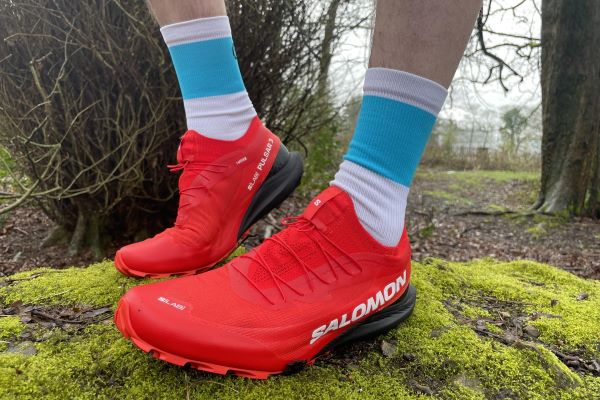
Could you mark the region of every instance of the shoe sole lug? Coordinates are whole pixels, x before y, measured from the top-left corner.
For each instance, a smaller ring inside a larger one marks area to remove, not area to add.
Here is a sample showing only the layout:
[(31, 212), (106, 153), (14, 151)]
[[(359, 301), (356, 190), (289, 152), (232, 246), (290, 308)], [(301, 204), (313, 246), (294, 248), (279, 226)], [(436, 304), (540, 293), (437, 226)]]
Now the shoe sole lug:
[(119, 331), (137, 347), (143, 351), (162, 361), (182, 367), (189, 366), (195, 369), (221, 375), (233, 375), (246, 378), (264, 380), (274, 375), (295, 373), (313, 364), (318, 357), (338, 347), (355, 341), (362, 340), (382, 334), (397, 326), (411, 315), (416, 301), (416, 289), (410, 284), (404, 294), (397, 300), (381, 311), (374, 314), (355, 326), (351, 328), (335, 339), (316, 355), (310, 359), (291, 362), (283, 370), (271, 371), (265, 371), (244, 369), (184, 358), (179, 356), (159, 349), (142, 340), (133, 329), (129, 316), (129, 305), (121, 298), (114, 317), (114, 321)]
[(221, 375), (228, 375), (228, 374), (255, 379), (266, 379), (270, 376), (282, 372), (272, 372), (242, 369), (196, 360), (181, 357), (176, 355), (159, 349), (142, 340), (137, 334), (131, 325), (128, 304), (122, 299), (119, 303), (114, 319), (115, 324), (119, 331), (138, 348), (155, 358), (180, 367), (189, 366), (195, 369)]

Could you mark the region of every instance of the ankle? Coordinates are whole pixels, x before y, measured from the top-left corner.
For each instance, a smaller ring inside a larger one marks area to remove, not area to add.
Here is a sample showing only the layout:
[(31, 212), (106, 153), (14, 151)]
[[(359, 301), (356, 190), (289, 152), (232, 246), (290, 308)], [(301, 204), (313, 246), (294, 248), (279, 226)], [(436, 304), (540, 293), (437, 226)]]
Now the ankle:
[(400, 241), (405, 226), (405, 211), (409, 188), (384, 177), (350, 161), (343, 161), (331, 184), (336, 186), (346, 191), (352, 200), (356, 214), (361, 224), (370, 235), (381, 244), (385, 246), (396, 246)]

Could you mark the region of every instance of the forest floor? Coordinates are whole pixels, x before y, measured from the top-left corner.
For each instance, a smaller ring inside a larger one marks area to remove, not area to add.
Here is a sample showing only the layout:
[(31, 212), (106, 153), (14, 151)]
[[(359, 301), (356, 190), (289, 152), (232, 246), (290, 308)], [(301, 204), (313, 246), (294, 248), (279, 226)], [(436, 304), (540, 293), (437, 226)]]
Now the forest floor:
[(315, 365), (287, 376), (278, 376), (262, 381), (204, 373), (188, 367), (181, 368), (153, 358), (123, 338), (111, 321), (117, 301), (128, 288), (149, 281), (125, 277), (118, 273), (110, 260), (80, 268), (32, 270), (0, 279), (0, 398), (20, 400), (39, 399), (266, 399), (459, 399), (463, 400), (508, 399), (567, 399), (600, 400), (600, 281), (584, 279), (550, 266), (526, 261), (500, 262), (489, 259), (464, 263), (429, 259), (422, 263), (414, 262), (411, 280), (417, 291), (415, 313), (398, 327), (379, 337), (340, 348), (317, 359)]
[[(408, 229), (415, 260), (421, 261), (433, 256), (451, 261), (466, 261), (488, 257), (504, 260), (528, 259), (550, 264), (587, 278), (600, 279), (600, 223), (589, 219), (549, 216), (529, 213), (528, 208), (535, 200), (538, 187), (538, 174), (529, 172), (493, 171), (447, 171), (422, 169), (417, 175), (411, 191), (407, 212)], [(6, 216), (0, 216), (0, 277), (42, 266), (58, 268), (90, 264), (92, 255), (88, 253), (68, 258), (64, 245), (40, 247), (53, 226), (46, 216), (34, 207), (24, 207)], [(297, 193), (252, 228), (251, 235), (244, 244), (248, 249), (282, 228), (278, 221), (283, 217), (301, 213), (308, 198)], [(106, 258), (112, 258), (120, 243), (113, 243), (107, 251)]]
[[(493, 171), (446, 171), (422, 169), (418, 173), (411, 189), (407, 210), (407, 225), (414, 260), (421, 261), (433, 257), (454, 261), (467, 261), (489, 257), (506, 261), (528, 259), (550, 264), (587, 278), (600, 279), (600, 222), (589, 219), (542, 215), (531, 213), (529, 209), (536, 199), (538, 188), (539, 174), (531, 172)], [(251, 246), (256, 245), (262, 238), (281, 228), (277, 222), (281, 217), (301, 213), (306, 201), (295, 195), (252, 229), (253, 236), (245, 244)]]
[[(0, 221), (0, 277), (0, 309), (0, 399), (118, 398), (123, 399), (291, 399), (314, 398), (351, 399), (571, 399), (600, 400), (600, 281), (588, 278), (600, 278), (600, 224), (589, 220), (529, 214), (527, 207), (535, 198), (538, 177), (534, 173), (504, 172), (457, 172), (421, 170), (413, 186), (408, 209), (408, 226), (415, 260), (410, 283), (417, 288), (417, 302), (414, 314), (397, 328), (374, 339), (342, 347), (319, 358), (314, 365), (295, 374), (258, 381), (204, 373), (192, 369), (176, 367), (142, 353), (115, 329), (112, 318), (118, 299), (128, 288), (149, 282), (120, 275), (110, 260), (92, 264), (90, 255), (67, 259), (64, 246), (39, 247), (52, 227), (49, 221), (35, 208), (21, 208)], [(307, 199), (297, 194), (255, 226), (243, 246), (250, 248), (281, 228), (279, 218), (300, 213)], [(524, 258), (546, 262), (559, 267), (519, 260)], [(119, 244), (114, 244), (106, 257), (110, 259)]]

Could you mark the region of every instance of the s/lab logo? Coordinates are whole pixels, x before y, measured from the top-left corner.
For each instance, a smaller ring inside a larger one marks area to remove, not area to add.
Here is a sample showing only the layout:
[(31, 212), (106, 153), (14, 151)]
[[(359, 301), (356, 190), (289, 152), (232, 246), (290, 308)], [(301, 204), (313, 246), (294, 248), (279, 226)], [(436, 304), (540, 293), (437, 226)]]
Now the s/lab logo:
[(176, 309), (181, 311), (185, 309), (186, 307), (185, 305), (172, 301), (169, 299), (162, 296), (161, 296), (157, 298), (158, 301), (168, 305)]
[(252, 190), (259, 178), (261, 173), (269, 158), (275, 141), (271, 138), (269, 138), (266, 144), (266, 146), (262, 157), (257, 165), (256, 170), (253, 175), (251, 182), (250, 181), (246, 188), (250, 191)]

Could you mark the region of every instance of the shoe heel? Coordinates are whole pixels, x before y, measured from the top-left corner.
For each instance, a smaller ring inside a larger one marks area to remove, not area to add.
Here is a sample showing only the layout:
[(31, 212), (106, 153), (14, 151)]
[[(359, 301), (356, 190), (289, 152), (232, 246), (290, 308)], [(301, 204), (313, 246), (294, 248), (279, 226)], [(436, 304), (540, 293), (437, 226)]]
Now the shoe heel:
[(303, 163), (300, 154), (296, 152), (289, 152), (282, 143), (269, 174), (254, 196), (242, 221), (238, 234), (238, 239), (256, 222), (282, 203), (291, 194), (300, 183), (303, 172)]

